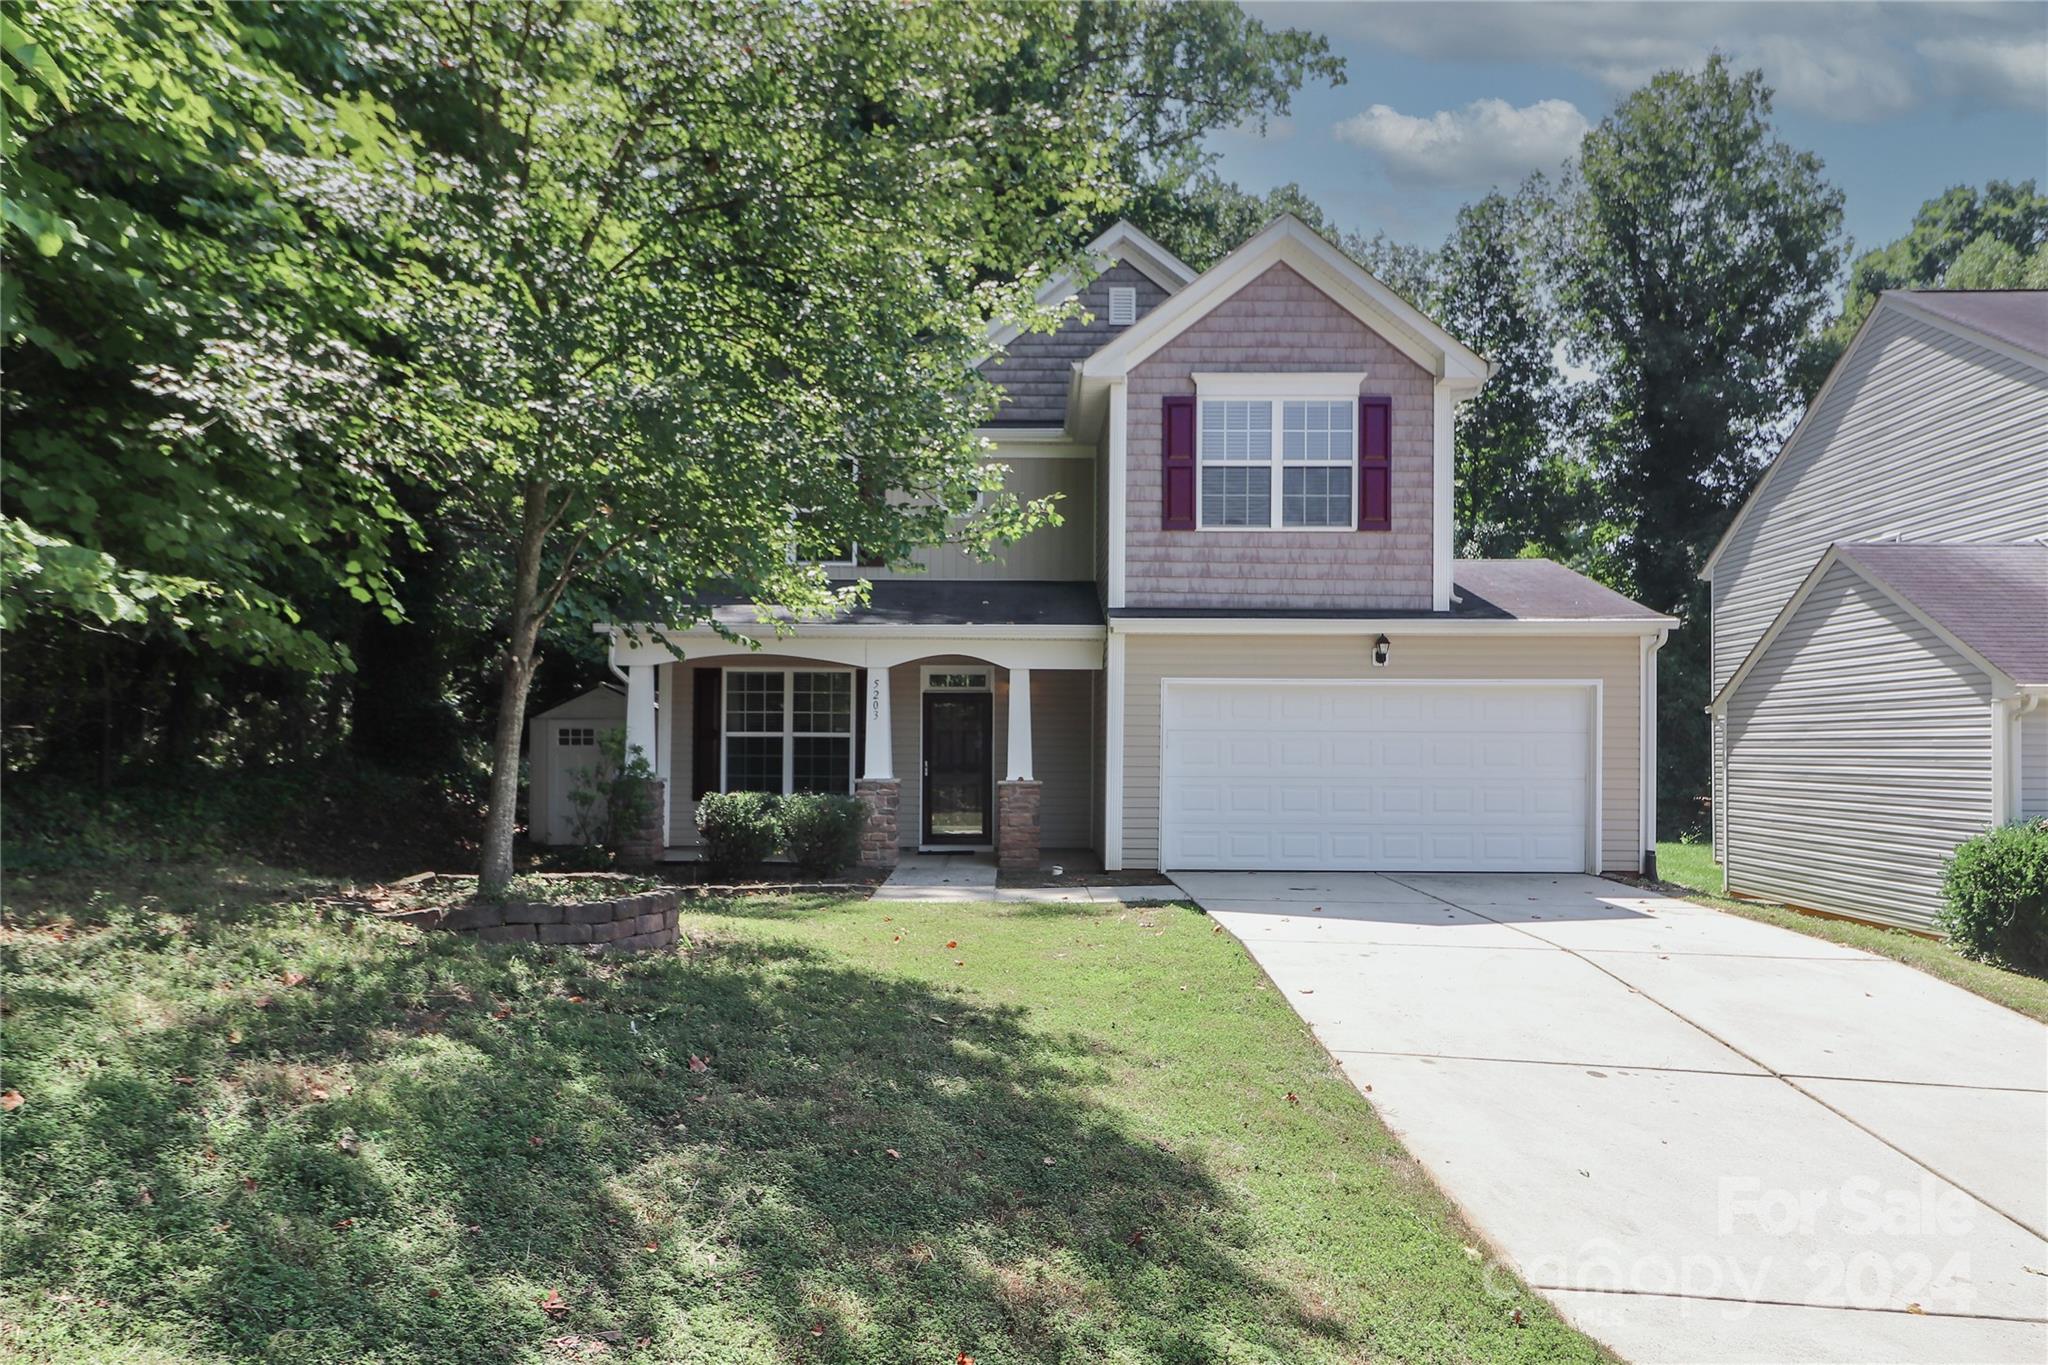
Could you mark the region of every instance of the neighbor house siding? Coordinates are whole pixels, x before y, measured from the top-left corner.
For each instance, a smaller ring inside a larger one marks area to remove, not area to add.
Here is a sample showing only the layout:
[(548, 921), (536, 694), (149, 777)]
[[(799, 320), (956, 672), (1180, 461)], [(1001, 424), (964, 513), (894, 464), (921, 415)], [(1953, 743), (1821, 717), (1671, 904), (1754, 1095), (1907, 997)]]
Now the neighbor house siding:
[[(1895, 537), (1919, 541), (2008, 541), (2048, 534), (2048, 373), (1891, 308), (1882, 306), (1738, 524), (1718, 554), (1711, 578), (1711, 692), (1718, 694), (1831, 543)], [(1715, 790), (1724, 791), (1725, 744), (1712, 748)]]
[(879, 568), (833, 569), (834, 577), (861, 577), (879, 580), (907, 578), (954, 580), (1088, 581), (1095, 577), (1095, 460), (1088, 454), (1054, 457), (1008, 453), (999, 445), (991, 461), (1009, 465), (1003, 488), (1025, 502), (1058, 495), (1054, 508), (1062, 519), (1060, 525), (1040, 527), (1002, 550), (995, 560), (982, 560), (951, 544), (919, 550), (910, 557), (916, 567), (897, 571)]
[(1601, 682), (1603, 697), (1598, 841), (1602, 870), (1633, 873), (1640, 869), (1640, 645), (1635, 637), (1501, 637), (1393, 636), (1391, 661), (1384, 669), (1370, 666), (1368, 640), (1358, 637), (1276, 636), (1129, 636), (1125, 659), (1124, 857), (1127, 868), (1157, 867), (1159, 854), (1160, 712), (1162, 678), (1371, 679), (1393, 681), (1444, 679), (1563, 679)]
[(1712, 569), (1712, 689), (1718, 694), (1831, 543), (1892, 538), (1920, 541), (1981, 542), (2015, 541), (2048, 534), (2048, 373), (1886, 307), (1872, 320), (1857, 346), (1729, 539)]
[[(1279, 264), (1262, 273), (1134, 369), (1129, 378), (1126, 535), (1126, 603), (1131, 606), (1236, 608), (1427, 609), (1432, 605), (1434, 378), (1288, 266)], [(1193, 372), (1364, 371), (1360, 394), (1391, 397), (1391, 529), (1383, 531), (1162, 530), (1162, 438), (1164, 397), (1195, 394)]]
[(1824, 576), (1728, 699), (1727, 810), (1723, 859), (1731, 892), (1918, 928), (1930, 928), (1939, 905), (1942, 863), (1958, 843), (1989, 824), (1992, 798), (1990, 680), (1961, 654), (1851, 569), (1838, 564)]
[(2048, 818), (2048, 702), (2020, 717), (2020, 815), (2031, 818)]
[(1109, 324), (1109, 289), (1124, 285), (1136, 289), (1137, 318), (1141, 319), (1167, 297), (1165, 290), (1142, 272), (1120, 261), (1105, 271), (1080, 292), (1081, 309), (1090, 317), (1068, 317), (1054, 333), (1026, 333), (1011, 340), (1002, 353), (981, 365), (980, 372), (1003, 388), (1005, 398), (996, 418), (997, 424), (1056, 427), (1064, 423), (1073, 366), (1128, 328)]

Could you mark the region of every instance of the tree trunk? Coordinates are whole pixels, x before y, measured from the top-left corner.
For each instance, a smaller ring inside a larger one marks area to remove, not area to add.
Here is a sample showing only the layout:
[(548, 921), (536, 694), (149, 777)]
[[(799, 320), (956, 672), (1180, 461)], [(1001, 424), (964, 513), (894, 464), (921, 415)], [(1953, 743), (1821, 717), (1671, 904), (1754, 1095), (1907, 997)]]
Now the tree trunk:
[(515, 555), (514, 590), (492, 753), (492, 762), (479, 889), (486, 896), (500, 895), (513, 877), (513, 850), (522, 733), (540, 626), (539, 579), (546, 528), (546, 482), (529, 482), (522, 499), (522, 533)]

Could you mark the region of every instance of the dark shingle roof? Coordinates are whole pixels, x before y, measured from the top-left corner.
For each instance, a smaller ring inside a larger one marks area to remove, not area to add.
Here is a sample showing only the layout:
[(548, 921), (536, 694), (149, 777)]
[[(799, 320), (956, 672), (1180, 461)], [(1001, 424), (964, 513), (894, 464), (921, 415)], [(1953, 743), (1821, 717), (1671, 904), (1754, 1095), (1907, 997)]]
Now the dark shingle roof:
[(1500, 615), (1514, 619), (1658, 620), (1662, 615), (1582, 574), (1546, 558), (1491, 559), (1453, 562), (1454, 591), (1466, 600), (1456, 611), (1472, 615), (1476, 603), (1493, 609)]
[[(1101, 626), (1104, 618), (1093, 582), (949, 580), (874, 580), (868, 603), (835, 616), (823, 624), (885, 626), (959, 626), (978, 625)], [(743, 629), (767, 623), (751, 604), (730, 599), (715, 601), (713, 616), (719, 623)]]
[(1662, 621), (1668, 618), (1556, 562), (1544, 559), (1455, 560), (1454, 601), (1448, 613), (1417, 609), (1284, 609), (1127, 607), (1110, 611), (1113, 618), (1176, 619), (1231, 619), (1242, 618), (1319, 620), (1347, 619), (1503, 621), (1507, 620)]
[(1900, 295), (1928, 311), (2039, 355), (2048, 356), (2048, 290), (1899, 290)]
[(2020, 684), (2048, 683), (2048, 544), (2034, 542), (1999, 544), (1882, 543), (1838, 543), (1836, 552), (1898, 595)]

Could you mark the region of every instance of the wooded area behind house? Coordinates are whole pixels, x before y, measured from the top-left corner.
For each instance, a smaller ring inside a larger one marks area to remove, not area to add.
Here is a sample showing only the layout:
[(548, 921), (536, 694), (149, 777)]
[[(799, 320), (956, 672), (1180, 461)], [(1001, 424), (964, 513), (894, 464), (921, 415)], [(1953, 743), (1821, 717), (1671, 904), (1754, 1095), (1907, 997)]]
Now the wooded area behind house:
[(1318, 36), (1270, 29), (1228, 5), (629, 4), (31, 4), (2, 17), (5, 174), (4, 580), (0, 585), (9, 841), (119, 839), (139, 824), (317, 844), (337, 805), (388, 816), (359, 839), (465, 845), (509, 875), (522, 717), (603, 677), (591, 624), (619, 602), (680, 625), (707, 586), (802, 610), (838, 595), (804, 553), (852, 541), (889, 560), (948, 536), (993, 555), (1059, 509), (985, 494), (976, 435), (994, 395), (969, 369), (994, 318), (1058, 325), (1031, 291), (1106, 223), (1128, 217), (1200, 270), (1281, 210), (1302, 216), (1499, 367), (1458, 421), (1457, 553), (1552, 556), (1688, 623), (1663, 651), (1660, 794), (1666, 831), (1700, 827), (1706, 779), (1706, 599), (1697, 566), (1881, 289), (2048, 284), (2048, 201), (2032, 181), (1953, 188), (1853, 262), (1824, 165), (1777, 135), (1763, 78), (1722, 61), (1656, 76), (1590, 131), (1572, 163), (1467, 205), (1446, 241), (1427, 250), (1333, 218), (1293, 187), (1258, 196), (1217, 178), (1205, 136), (1286, 113), (1296, 91), (1346, 75)]

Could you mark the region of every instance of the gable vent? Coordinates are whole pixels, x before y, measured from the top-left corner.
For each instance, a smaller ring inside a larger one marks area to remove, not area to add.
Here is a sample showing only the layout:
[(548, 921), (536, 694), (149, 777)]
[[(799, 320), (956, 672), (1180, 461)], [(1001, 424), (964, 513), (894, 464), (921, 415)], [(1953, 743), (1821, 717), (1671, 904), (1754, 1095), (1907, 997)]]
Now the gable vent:
[(1119, 287), (1114, 286), (1109, 289), (1109, 323), (1114, 326), (1128, 326), (1136, 320), (1136, 287), (1125, 286)]

